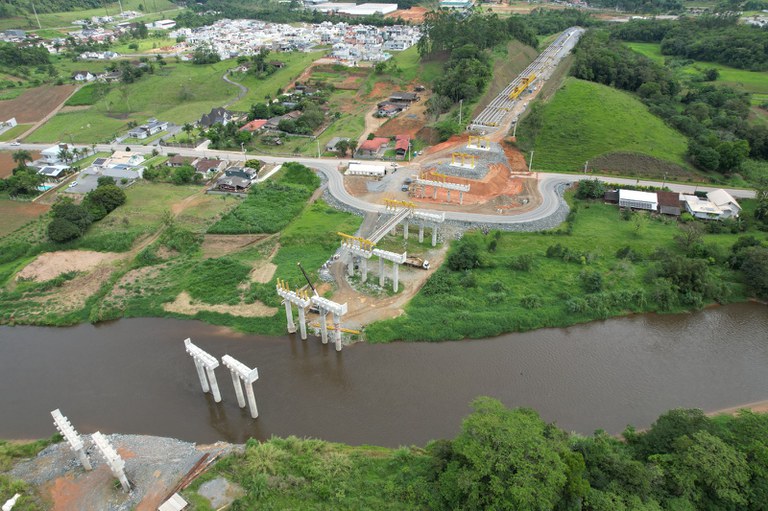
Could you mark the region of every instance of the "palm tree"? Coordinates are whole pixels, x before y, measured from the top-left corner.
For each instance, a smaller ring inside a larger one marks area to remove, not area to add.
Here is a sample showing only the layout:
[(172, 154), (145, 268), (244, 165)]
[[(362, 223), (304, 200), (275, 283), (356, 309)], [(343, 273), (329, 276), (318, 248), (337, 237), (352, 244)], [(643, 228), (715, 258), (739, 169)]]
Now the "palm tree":
[(31, 154), (28, 150), (19, 150), (12, 153), (12, 158), (19, 168), (25, 166), (27, 161), (33, 161)]
[(73, 148), (71, 151), (72, 159), (72, 161), (76, 161), (80, 159), (80, 158), (85, 155), (83, 154), (84, 150), (82, 152), (81, 150), (77, 148)]
[(72, 154), (69, 150), (65, 148), (61, 148), (59, 151), (58, 156), (59, 159), (65, 162), (69, 161), (71, 158), (71, 154)]
[(91, 144), (91, 154), (94, 155), (96, 154), (96, 144)]
[(182, 128), (183, 131), (187, 134), (187, 138), (191, 140), (191, 133), (194, 129), (194, 127), (189, 123), (185, 123)]

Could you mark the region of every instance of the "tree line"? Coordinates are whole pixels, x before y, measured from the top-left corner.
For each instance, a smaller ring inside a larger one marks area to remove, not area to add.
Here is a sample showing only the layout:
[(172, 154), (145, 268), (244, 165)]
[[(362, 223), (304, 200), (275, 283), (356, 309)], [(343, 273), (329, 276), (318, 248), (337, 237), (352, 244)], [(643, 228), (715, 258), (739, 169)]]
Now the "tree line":
[(626, 41), (651, 42), (660, 43), (662, 54), (684, 58), (718, 63), (733, 67), (755, 71), (768, 71), (768, 29), (739, 23), (739, 13), (727, 12), (677, 20), (635, 20), (612, 27), (611, 32), (614, 37)]
[[(38, 13), (61, 12), (67, 12), (86, 9), (92, 9), (102, 7), (103, 3), (102, 0), (34, 0), (34, 9)], [(32, 0), (0, 0), (0, 17), (8, 17), (33, 15)]]
[(679, 0), (590, 0), (589, 5), (595, 7), (601, 7), (611, 9), (618, 9), (626, 12), (639, 13), (658, 14), (671, 13), (671, 14), (683, 12), (684, 8), (683, 3)]
[(605, 31), (592, 30), (584, 35), (574, 51), (574, 62), (571, 72), (576, 77), (626, 90), (637, 94), (648, 106), (650, 111), (689, 137), (688, 158), (695, 166), (704, 170), (713, 170), (726, 174), (738, 172), (747, 157), (768, 159), (768, 128), (761, 125), (751, 125), (748, 120), (750, 105), (750, 95), (725, 86), (717, 86), (701, 81), (682, 84), (669, 69), (626, 47)]
[(0, 43), (0, 65), (14, 68), (24, 66), (31, 66), (48, 65), (50, 62), (49, 57), (49, 53), (45, 48), (37, 46), (23, 46), (10, 43)]

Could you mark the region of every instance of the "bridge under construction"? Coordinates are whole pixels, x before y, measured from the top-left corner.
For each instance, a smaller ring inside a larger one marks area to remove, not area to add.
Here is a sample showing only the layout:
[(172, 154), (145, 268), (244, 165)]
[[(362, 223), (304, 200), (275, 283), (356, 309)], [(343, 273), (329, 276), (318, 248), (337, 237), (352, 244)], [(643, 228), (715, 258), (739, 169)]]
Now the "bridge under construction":
[(484, 131), (493, 130), (503, 125), (506, 117), (512, 112), (515, 105), (524, 92), (538, 81), (542, 82), (548, 78), (561, 61), (574, 47), (584, 30), (577, 27), (571, 27), (565, 31), (547, 48), (494, 99), (472, 122), (468, 127), (469, 130), (480, 130)]

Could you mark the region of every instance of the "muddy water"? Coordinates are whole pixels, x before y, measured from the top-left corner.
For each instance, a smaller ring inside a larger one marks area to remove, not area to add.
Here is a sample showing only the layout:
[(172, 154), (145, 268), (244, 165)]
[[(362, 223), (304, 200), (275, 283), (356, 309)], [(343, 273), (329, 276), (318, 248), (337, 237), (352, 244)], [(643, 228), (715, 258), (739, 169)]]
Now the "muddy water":
[[(204, 442), (291, 435), (310, 436), (354, 444), (373, 443), (381, 445), (422, 444), (433, 438), (454, 437), (473, 397), (490, 394), (510, 406), (529, 406), (566, 429), (587, 433), (599, 428), (618, 433), (628, 424), (647, 427), (659, 413), (674, 407), (698, 407), (711, 410), (768, 399), (768, 306), (740, 304), (679, 316), (639, 316), (475, 341), (351, 346), (339, 354), (313, 337), (305, 343), (293, 337), (273, 338), (236, 335), (199, 322), (162, 319), (130, 319), (97, 326), (85, 325), (62, 329), (34, 327), (0, 327), (0, 438), (34, 438), (53, 434), (49, 411), (59, 406), (81, 432), (92, 431), (154, 434)], [(237, 405), (229, 375), (221, 368), (216, 371), (224, 399), (220, 405), (201, 393), (192, 361), (184, 352), (182, 339), (188, 337), (217, 357), (228, 354), (259, 368), (260, 378), (255, 387), (261, 417), (254, 422)]]

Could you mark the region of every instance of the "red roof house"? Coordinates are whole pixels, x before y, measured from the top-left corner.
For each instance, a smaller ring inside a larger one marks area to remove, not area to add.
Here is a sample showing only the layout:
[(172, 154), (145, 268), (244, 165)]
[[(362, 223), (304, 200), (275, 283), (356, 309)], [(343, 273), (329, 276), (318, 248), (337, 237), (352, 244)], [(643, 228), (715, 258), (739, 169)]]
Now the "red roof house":
[(366, 140), (359, 146), (358, 150), (359, 154), (366, 156), (378, 156), (382, 149), (386, 147), (389, 142), (389, 138), (377, 137), (370, 140)]
[(257, 131), (261, 129), (268, 121), (264, 119), (257, 119), (252, 121), (251, 121), (241, 127), (239, 131), (247, 131), (252, 133)]

